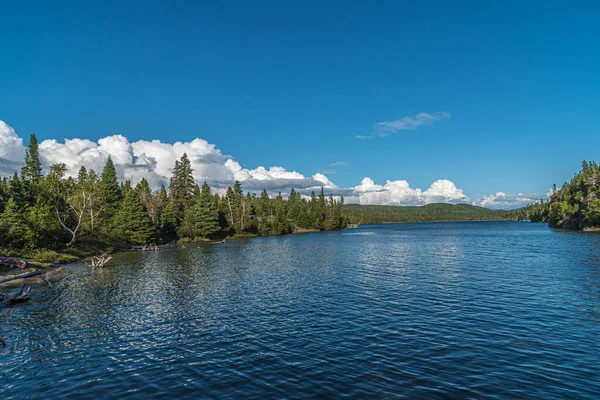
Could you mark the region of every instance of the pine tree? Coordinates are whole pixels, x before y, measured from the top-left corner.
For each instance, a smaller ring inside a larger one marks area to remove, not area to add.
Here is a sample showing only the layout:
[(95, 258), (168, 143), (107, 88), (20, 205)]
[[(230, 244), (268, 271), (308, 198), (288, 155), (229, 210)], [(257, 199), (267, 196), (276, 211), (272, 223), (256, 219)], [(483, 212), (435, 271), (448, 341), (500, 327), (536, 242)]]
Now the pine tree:
[(218, 214), (214, 206), (213, 199), (210, 192), (210, 188), (205, 181), (196, 202), (190, 207), (186, 209), (181, 230), (181, 236), (192, 238), (202, 237), (207, 238), (213, 236), (220, 228), (218, 218)]
[(5, 247), (17, 249), (33, 249), (35, 242), (35, 234), (26, 222), (23, 214), (16, 201), (11, 197), (8, 201), (3, 212), (0, 216), (0, 247)]
[(182, 220), (186, 208), (192, 204), (192, 200), (195, 183), (192, 172), (191, 163), (186, 153), (184, 153), (180, 159), (181, 160), (176, 161), (169, 189), (170, 197), (178, 221)]
[(121, 188), (120, 187), (118, 181), (115, 167), (112, 160), (110, 155), (103, 169), (101, 176), (101, 186), (105, 196), (107, 203), (108, 209), (113, 211), (117, 208), (118, 204), (122, 198)]
[(169, 242), (177, 239), (177, 219), (175, 207), (172, 202), (168, 197), (164, 203), (162, 213), (161, 213), (159, 230), (161, 238), (165, 241)]
[(262, 191), (260, 196), (258, 200), (258, 213), (259, 217), (267, 217), (273, 215), (272, 207), (271, 204), (271, 200), (266, 190), (266, 189)]
[(141, 201), (148, 213), (154, 224), (156, 220), (157, 209), (156, 211), (156, 205), (153, 201), (153, 198), (149, 183), (146, 178), (142, 178), (142, 180), (136, 185), (135, 189)]
[(136, 191), (131, 188), (128, 181), (124, 187), (124, 198), (115, 217), (114, 226), (120, 237), (122, 239), (129, 243), (138, 245), (150, 243), (154, 237), (155, 231), (153, 223)]
[(28, 148), (26, 151), (25, 160), (25, 164), (21, 171), (21, 175), (24, 180), (36, 183), (38, 182), (41, 176), (42, 169), (39, 154), (37, 137), (32, 133), (30, 137)]

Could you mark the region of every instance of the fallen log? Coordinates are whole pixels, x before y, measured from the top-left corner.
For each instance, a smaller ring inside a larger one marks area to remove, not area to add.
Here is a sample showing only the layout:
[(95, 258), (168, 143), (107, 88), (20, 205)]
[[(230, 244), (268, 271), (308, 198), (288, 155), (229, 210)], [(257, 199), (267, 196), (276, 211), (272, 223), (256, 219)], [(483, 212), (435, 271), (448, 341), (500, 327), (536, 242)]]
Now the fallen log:
[(29, 272), (21, 274), (8, 276), (8, 277), (0, 279), (0, 283), (3, 283), (14, 280), (19, 279), (25, 278), (42, 274), (45, 271), (40, 270), (36, 270), (36, 271)]
[(30, 299), (31, 287), (27, 286), (28, 285), (23, 285), (23, 286), (18, 293), (10, 295), (0, 294), (0, 308), (8, 307), (16, 303), (28, 301)]

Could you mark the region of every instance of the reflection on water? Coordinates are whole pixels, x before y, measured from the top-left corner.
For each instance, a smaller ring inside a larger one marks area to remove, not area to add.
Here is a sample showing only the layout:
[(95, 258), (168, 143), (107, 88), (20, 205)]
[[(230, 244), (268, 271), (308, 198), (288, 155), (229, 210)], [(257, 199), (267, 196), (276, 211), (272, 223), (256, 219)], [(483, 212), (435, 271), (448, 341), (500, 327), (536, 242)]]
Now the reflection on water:
[(217, 398), (314, 397), (388, 398), (393, 397), (428, 398), (443, 397), (596, 398), (600, 388), (600, 235), (550, 230), (544, 225), (506, 222), (445, 223), (362, 226), (357, 230), (231, 241), (220, 245), (201, 244), (156, 252), (119, 254), (104, 271), (70, 266), (52, 288), (37, 287), (32, 303), (0, 314), (0, 336), (5, 337), (9, 347), (0, 350), (1, 398), (81, 396), (131, 398), (168, 396)]

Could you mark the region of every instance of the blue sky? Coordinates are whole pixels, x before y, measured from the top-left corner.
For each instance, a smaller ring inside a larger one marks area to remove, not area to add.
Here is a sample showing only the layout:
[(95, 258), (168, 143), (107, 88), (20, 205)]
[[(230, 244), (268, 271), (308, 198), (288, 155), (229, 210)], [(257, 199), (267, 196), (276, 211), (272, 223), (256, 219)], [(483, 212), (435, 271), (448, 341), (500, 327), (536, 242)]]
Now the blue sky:
[[(2, 33), (0, 43), (0, 118), (24, 137), (34, 131), (40, 139), (86, 138), (93, 141), (120, 132), (131, 141), (158, 139), (164, 142), (189, 141), (198, 137), (216, 145), (225, 155), (233, 155), (243, 168), (279, 166), (309, 176), (322, 171), (340, 187), (354, 187), (365, 176), (382, 185), (387, 180), (407, 180), (411, 186), (425, 189), (436, 180), (448, 178), (472, 197), (495, 193), (544, 193), (554, 182), (561, 183), (574, 175), (583, 159), (598, 159), (600, 71), (598, 6), (593, 3), (537, 2), (227, 2), (219, 5), (200, 2), (145, 2), (51, 3), (18, 1), (2, 7)], [(382, 122), (413, 118), (421, 112), (437, 116), (433, 122), (379, 136)]]

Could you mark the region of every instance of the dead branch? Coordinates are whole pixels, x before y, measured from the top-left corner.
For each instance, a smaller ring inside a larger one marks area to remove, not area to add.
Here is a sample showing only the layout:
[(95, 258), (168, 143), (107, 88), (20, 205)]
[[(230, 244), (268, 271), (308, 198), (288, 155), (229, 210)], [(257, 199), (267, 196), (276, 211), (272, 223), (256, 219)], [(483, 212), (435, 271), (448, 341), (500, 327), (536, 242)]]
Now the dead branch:
[(103, 255), (91, 257), (90, 260), (91, 264), (85, 264), (92, 267), (93, 268), (104, 268), (107, 263), (112, 259), (112, 257), (107, 255), (107, 253), (104, 253)]

